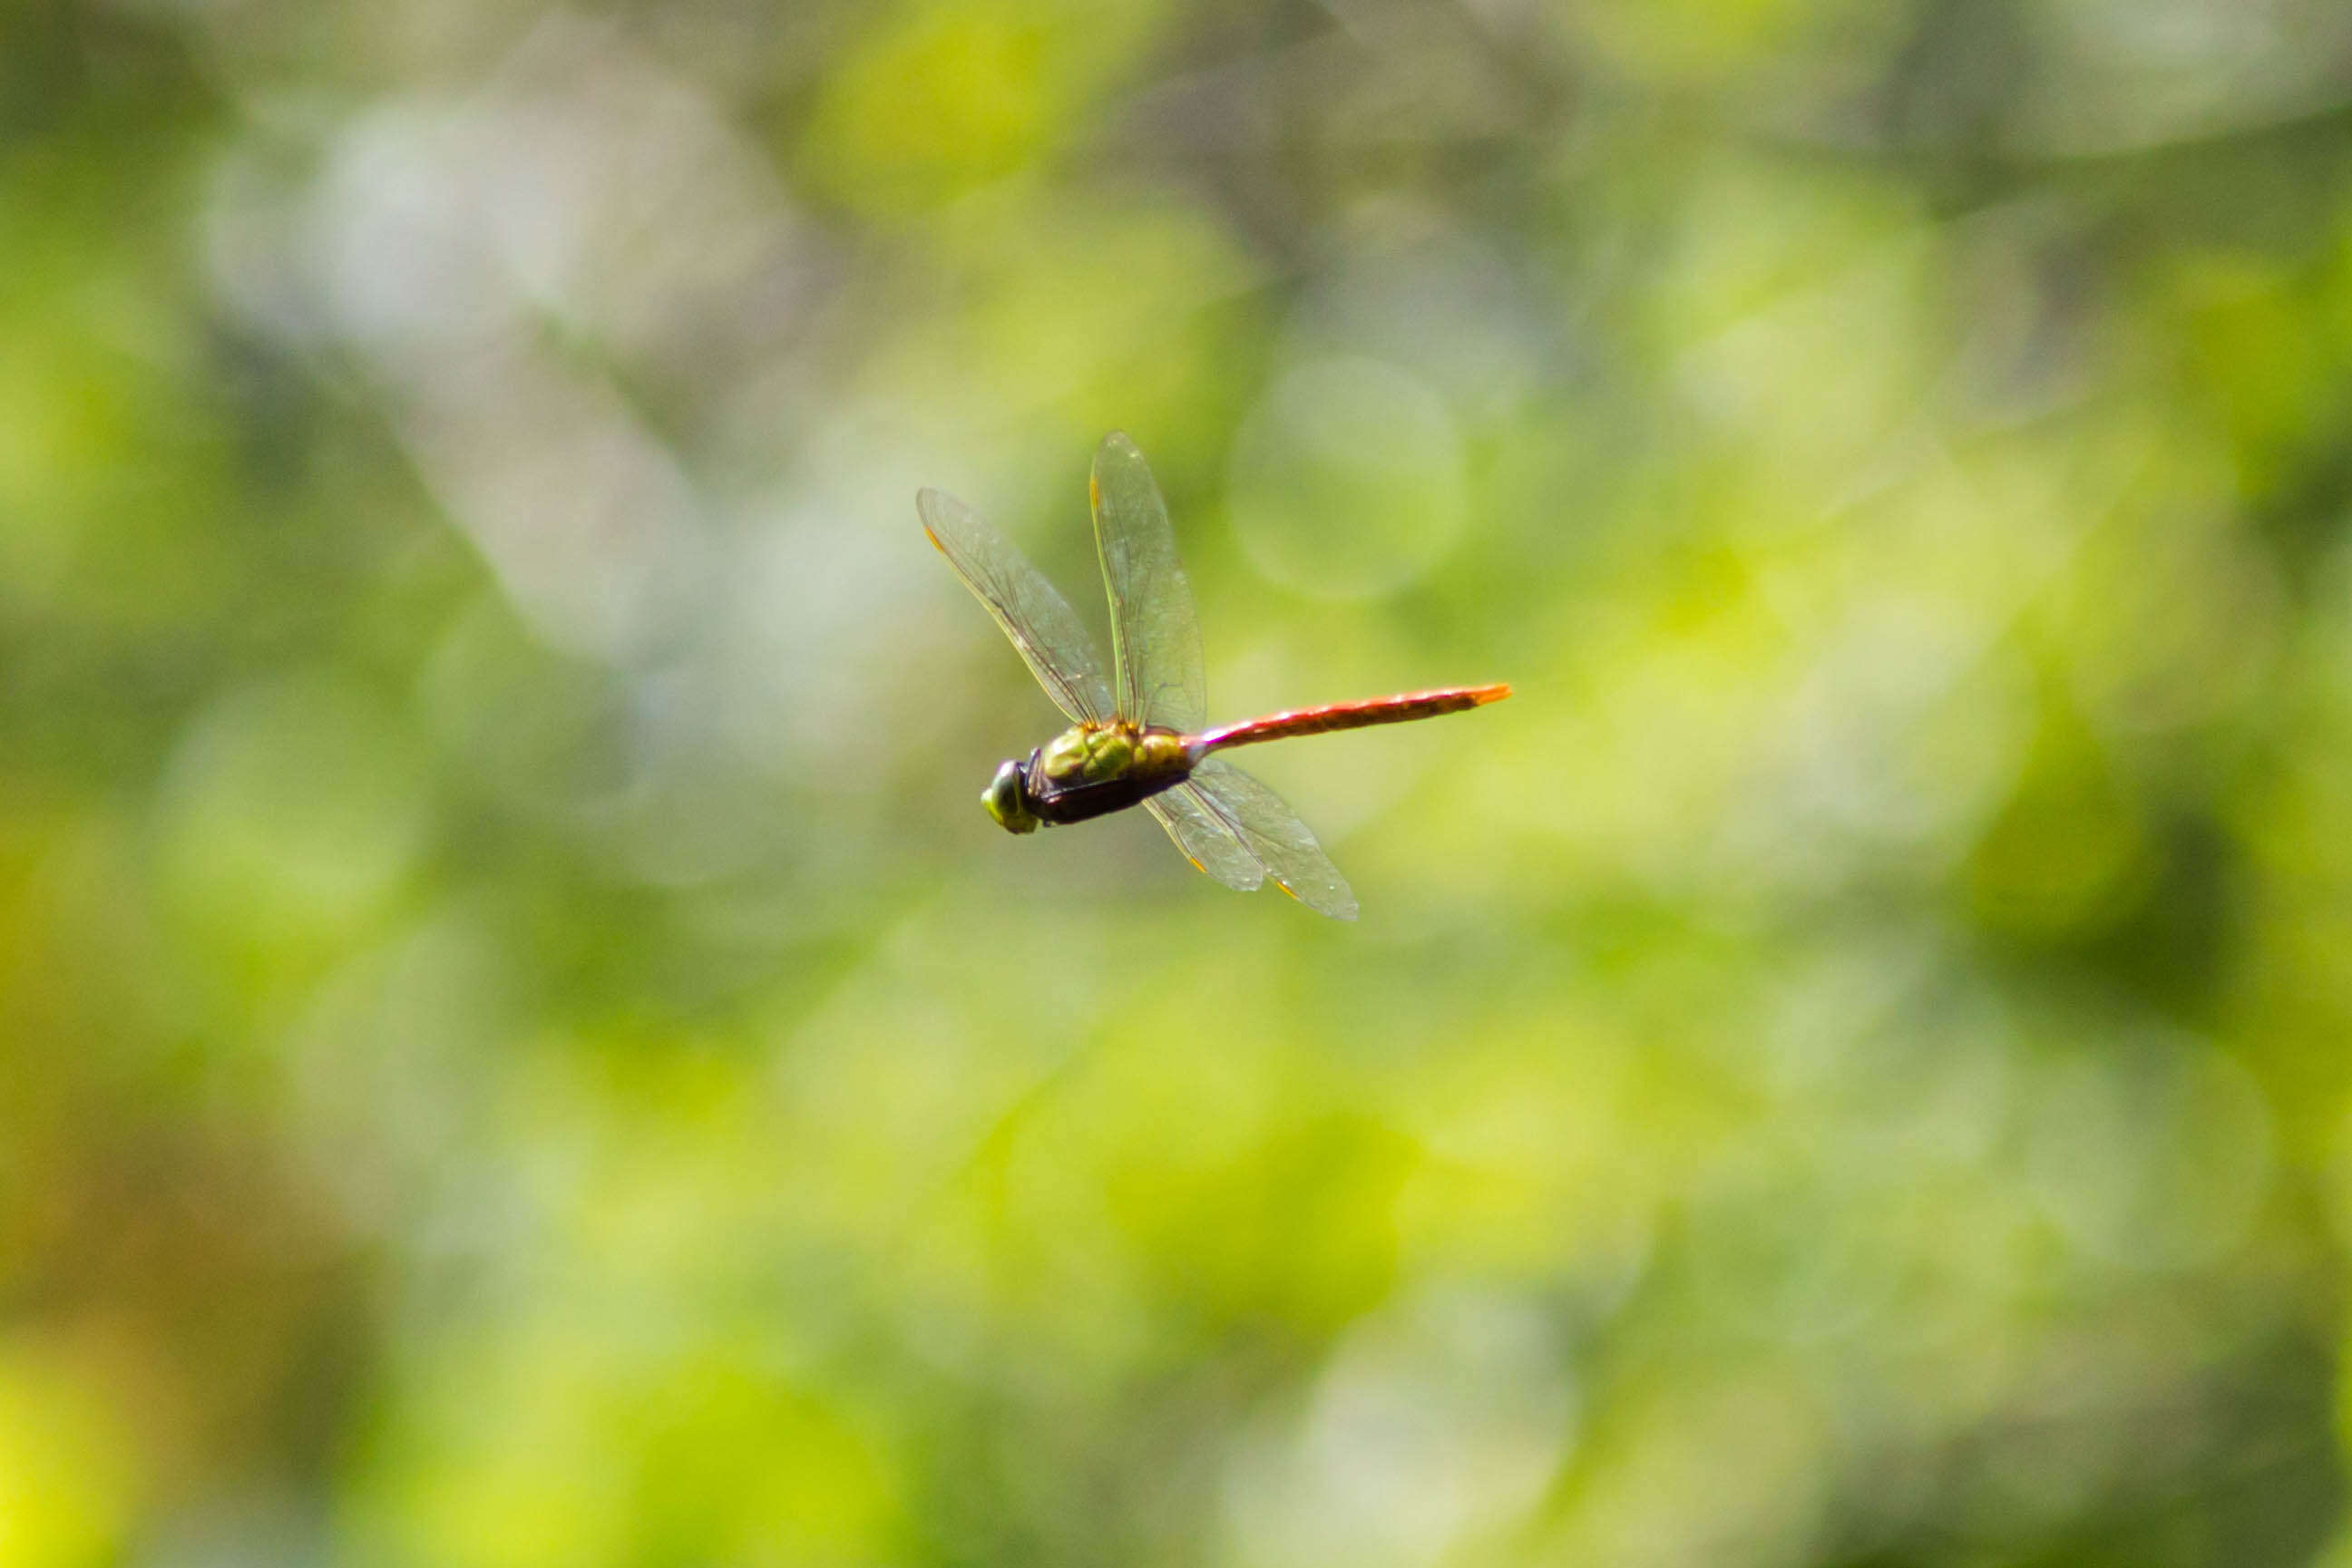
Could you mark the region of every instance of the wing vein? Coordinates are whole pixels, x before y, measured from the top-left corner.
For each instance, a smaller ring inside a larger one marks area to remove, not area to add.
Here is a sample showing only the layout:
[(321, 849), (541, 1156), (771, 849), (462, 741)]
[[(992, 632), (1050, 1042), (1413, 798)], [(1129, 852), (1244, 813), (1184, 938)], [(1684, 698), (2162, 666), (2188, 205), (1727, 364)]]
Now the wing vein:
[(1115, 673), (1121, 716), (1140, 724), (1195, 733), (1206, 723), (1203, 663), (1196, 610), (1162, 497), (1140, 453), (1125, 434), (1114, 432), (1098, 449), (1089, 483), (1098, 552), (1111, 610)]
[(1099, 725), (1112, 716), (1113, 704), (1097, 646), (1066, 600), (994, 528), (961, 502), (939, 491), (926, 488), (918, 495), (918, 508), (928, 537), (1001, 628), (1055, 704), (1074, 722)]

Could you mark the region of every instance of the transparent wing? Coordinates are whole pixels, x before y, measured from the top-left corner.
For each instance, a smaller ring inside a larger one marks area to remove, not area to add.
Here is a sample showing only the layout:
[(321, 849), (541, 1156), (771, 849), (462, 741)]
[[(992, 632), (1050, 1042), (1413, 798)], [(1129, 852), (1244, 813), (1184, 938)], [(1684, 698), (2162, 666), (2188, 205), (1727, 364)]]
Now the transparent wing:
[(1099, 724), (1112, 716), (1113, 704), (1097, 646), (1070, 606), (1013, 546), (970, 507), (940, 491), (924, 488), (918, 495), (918, 507), (926, 533), (999, 624), (1057, 706), (1074, 722)]
[(1097, 542), (1111, 607), (1119, 715), (1136, 723), (1194, 734), (1205, 724), (1205, 691), (1202, 646), (1193, 600), (1178, 555), (1165, 505), (1140, 452), (1124, 434), (1115, 432), (1101, 444), (1093, 466), (1090, 491)]
[(1196, 790), (1208, 811), (1283, 890), (1315, 911), (1338, 919), (1353, 920), (1360, 911), (1350, 888), (1312, 834), (1272, 789), (1248, 774), (1213, 756), (1202, 763), (1183, 788)]
[(1147, 799), (1143, 803), (1194, 866), (1223, 884), (1246, 893), (1260, 887), (1265, 874), (1263, 865), (1223, 824), (1197, 785), (1188, 782)]

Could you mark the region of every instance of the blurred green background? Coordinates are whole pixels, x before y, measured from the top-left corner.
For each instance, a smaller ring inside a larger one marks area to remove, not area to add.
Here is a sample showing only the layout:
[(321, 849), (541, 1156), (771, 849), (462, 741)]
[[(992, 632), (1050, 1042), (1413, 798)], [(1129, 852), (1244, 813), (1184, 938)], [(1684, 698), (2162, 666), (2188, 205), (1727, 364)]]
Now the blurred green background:
[[(0, 6), (0, 1565), (684, 1565), (2351, 1564), (2339, 1408), (2352, 1180), (2352, 9), (2323, 0), (1328, 0), (1328, 4), (476, 4), (469, 0), (5, 0)], [(916, 526), (914, 491), (939, 485), (985, 510), (1098, 619), (1084, 474), (1113, 426), (1154, 458), (1202, 604), (1213, 717), (1451, 682), (1514, 681), (1502, 707), (1255, 754), (1356, 884), (1359, 926), (1210, 884), (1139, 815), (1016, 841), (979, 810), (987, 774), (1059, 721)]]

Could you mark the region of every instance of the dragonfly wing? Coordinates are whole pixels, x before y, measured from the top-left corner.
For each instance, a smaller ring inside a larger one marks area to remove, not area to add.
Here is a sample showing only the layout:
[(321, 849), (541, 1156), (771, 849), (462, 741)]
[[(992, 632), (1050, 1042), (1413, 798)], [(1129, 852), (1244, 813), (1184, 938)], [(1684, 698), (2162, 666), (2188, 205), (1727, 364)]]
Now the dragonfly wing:
[(1224, 885), (1243, 892), (1255, 891), (1264, 881), (1265, 868), (1222, 821), (1196, 783), (1187, 782), (1147, 799), (1143, 803), (1195, 867)]
[(1124, 434), (1115, 433), (1105, 439), (1095, 459), (1089, 488), (1098, 548), (1110, 602), (1120, 716), (1134, 722), (1194, 734), (1205, 725), (1205, 683), (1198, 620), (1164, 502), (1141, 454)]
[(1183, 788), (1195, 790), (1218, 822), (1286, 893), (1319, 913), (1337, 919), (1354, 920), (1360, 911), (1350, 887), (1308, 829), (1268, 786), (1217, 757), (1204, 759)]
[(1067, 602), (1002, 534), (964, 504), (936, 489), (923, 489), (918, 495), (918, 508), (927, 534), (1003, 631), (1057, 706), (1075, 723), (1100, 724), (1111, 717), (1114, 706), (1097, 646)]

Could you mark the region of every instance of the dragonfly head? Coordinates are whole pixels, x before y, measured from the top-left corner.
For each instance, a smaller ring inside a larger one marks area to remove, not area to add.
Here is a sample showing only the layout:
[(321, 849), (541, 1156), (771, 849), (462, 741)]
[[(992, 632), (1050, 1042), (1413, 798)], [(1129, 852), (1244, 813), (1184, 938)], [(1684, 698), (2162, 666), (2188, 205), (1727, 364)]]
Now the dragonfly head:
[(1040, 820), (1029, 806), (1025, 779), (1020, 762), (1009, 760), (1000, 766), (983, 797), (983, 804), (990, 816), (1008, 831), (1018, 834), (1033, 831), (1040, 825)]

